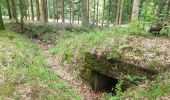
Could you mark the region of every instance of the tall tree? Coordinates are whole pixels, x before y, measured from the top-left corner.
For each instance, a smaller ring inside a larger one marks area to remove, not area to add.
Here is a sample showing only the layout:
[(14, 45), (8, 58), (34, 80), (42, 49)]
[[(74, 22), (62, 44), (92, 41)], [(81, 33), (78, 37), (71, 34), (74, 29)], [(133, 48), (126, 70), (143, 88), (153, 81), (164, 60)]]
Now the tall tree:
[(123, 24), (122, 23), (122, 19), (123, 9), (124, 5), (123, 7), (124, 3), (124, 0), (121, 0), (121, 4), (120, 11), (119, 21), (119, 25)]
[(13, 18), (17, 21), (15, 22), (18, 23), (17, 13), (16, 9), (16, 5), (14, 0), (11, 0), (12, 6), (12, 14)]
[(80, 0), (78, 0), (78, 23), (79, 25), (80, 17)]
[(24, 16), (23, 14), (25, 13), (23, 12), (24, 10), (23, 4), (24, 6), (23, 0), (19, 0), (20, 13), (20, 18), (21, 22), (20, 25), (22, 34), (24, 31), (24, 18), (23, 20)]
[(104, 0), (103, 3), (103, 11), (102, 14), (103, 12), (102, 18), (103, 16), (102, 21), (102, 27), (104, 24), (105, 12), (106, 0)]
[(53, 0), (53, 18), (55, 22), (56, 16), (56, 0)]
[(0, 30), (4, 30), (4, 28), (5, 30), (4, 25), (2, 17), (1, 8), (1, 0), (0, 1)]
[(36, 13), (37, 21), (41, 20), (40, 19), (40, 7), (39, 0), (36, 0)]
[(98, 26), (99, 18), (99, 0), (97, 0), (97, 10), (96, 19), (97, 23), (96, 23)]
[(7, 6), (8, 11), (9, 19), (12, 19), (11, 8), (10, 9), (10, 4), (9, 0), (6, 0)]
[(46, 23), (48, 22), (48, 13), (47, 0), (40, 0), (40, 5), (41, 3), (40, 9), (40, 13), (41, 17), (40, 18), (41, 22)]
[[(138, 20), (140, 7), (140, 0), (133, 0), (133, 4), (132, 13), (131, 20)], [(163, 0), (161, 0), (161, 1), (162, 1)]]
[(122, 0), (118, 0), (117, 4), (117, 8), (116, 19), (116, 24), (117, 26), (119, 24), (120, 12), (121, 7), (120, 9), (121, 1)]
[(34, 11), (33, 0), (30, 0), (31, 10), (31, 16), (33, 22), (34, 20)]
[(70, 16), (70, 25), (72, 23), (73, 11), (73, 2), (74, 1), (70, 0), (70, 6), (69, 4), (70, 14), (69, 18)]
[(65, 23), (65, 15), (64, 17), (65, 10), (64, 12), (65, 8), (64, 10), (65, 7), (64, 4), (65, 4), (64, 0), (61, 0), (61, 15), (62, 23)]
[(85, 26), (89, 25), (88, 24), (88, 11), (87, 4), (88, 4), (87, 0), (82, 0), (82, 17), (81, 15), (82, 20), (80, 21), (82, 21), (82, 25)]

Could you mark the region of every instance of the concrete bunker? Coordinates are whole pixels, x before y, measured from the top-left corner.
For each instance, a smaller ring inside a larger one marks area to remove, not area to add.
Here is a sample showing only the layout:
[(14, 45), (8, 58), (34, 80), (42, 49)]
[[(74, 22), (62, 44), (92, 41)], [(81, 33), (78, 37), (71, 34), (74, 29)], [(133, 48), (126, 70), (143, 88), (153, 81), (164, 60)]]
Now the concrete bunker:
[(86, 53), (85, 56), (85, 61), (84, 68), (82, 72), (82, 76), (86, 83), (90, 85), (93, 90), (97, 91), (101, 91), (112, 92), (119, 80), (123, 80), (124, 82), (121, 87), (122, 87), (122, 91), (126, 90), (128, 88), (133, 85), (134, 85), (133, 82), (129, 81), (126, 77), (127, 76), (135, 76), (140, 78), (141, 77), (146, 76), (147, 79), (153, 79), (157, 73), (158, 72), (154, 71), (142, 68), (142, 67), (131, 65), (133, 64), (124, 63), (118, 60), (107, 59), (107, 58), (103, 56), (99, 56), (94, 54), (88, 53)]

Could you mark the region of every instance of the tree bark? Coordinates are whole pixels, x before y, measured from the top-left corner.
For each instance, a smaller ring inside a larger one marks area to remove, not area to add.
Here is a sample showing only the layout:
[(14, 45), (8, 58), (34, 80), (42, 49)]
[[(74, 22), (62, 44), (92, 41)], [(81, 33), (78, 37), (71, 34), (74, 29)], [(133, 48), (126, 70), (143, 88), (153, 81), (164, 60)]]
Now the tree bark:
[(10, 9), (10, 4), (9, 0), (6, 0), (7, 6), (8, 11), (9, 19), (12, 19), (11, 8)]
[(40, 7), (39, 0), (36, 0), (36, 13), (37, 21), (41, 20), (40, 19)]
[(40, 5), (41, 3), (40, 9), (40, 13), (41, 17), (40, 18), (41, 22), (46, 23), (48, 22), (48, 11), (47, 4), (47, 0), (40, 0)]
[(116, 25), (120, 24), (119, 23), (120, 13), (120, 6), (121, 0), (118, 0), (117, 4), (117, 8), (116, 19)]
[(24, 20), (23, 17), (24, 19), (23, 11), (24, 7), (22, 6), (24, 5), (23, 0), (19, 0), (20, 13), (20, 19), (21, 21), (20, 26), (22, 34), (24, 31)]
[(78, 0), (78, 23), (79, 25), (80, 17), (80, 0)]
[(99, 18), (99, 0), (97, 0), (97, 10), (96, 21), (97, 21), (96, 23), (98, 26)]
[(73, 2), (74, 1), (70, 0), (70, 6), (69, 4), (70, 14), (69, 18), (70, 16), (70, 25), (72, 22), (73, 10)]
[(5, 30), (4, 25), (2, 17), (1, 8), (1, 0), (0, 1), (0, 30), (4, 30), (4, 28)]
[(65, 14), (64, 4), (64, 0), (61, 0), (61, 15), (62, 23), (65, 23), (65, 19), (64, 12)]
[(87, 2), (88, 4), (87, 0), (82, 0), (82, 17), (81, 15), (82, 21), (81, 19), (82, 23), (82, 26), (88, 26), (88, 13)]
[(33, 4), (33, 0), (30, 0), (31, 10), (31, 16), (33, 22), (34, 20), (34, 9)]
[(119, 25), (123, 24), (122, 23), (122, 19), (123, 9), (124, 5), (123, 7), (124, 3), (124, 0), (121, 0), (121, 4), (120, 11), (119, 21)]
[(55, 0), (53, 0), (53, 18), (55, 22), (56, 16), (56, 4)]
[(106, 0), (102, 1), (104, 2), (103, 5), (103, 11), (102, 14), (103, 12), (102, 18), (103, 16), (102, 21), (102, 27), (104, 24), (105, 12), (105, 10)]
[(15, 22), (18, 23), (17, 13), (16, 9), (16, 5), (14, 0), (11, 0), (12, 6), (12, 14), (13, 18), (17, 21)]
[[(134, 0), (133, 3), (133, 7), (132, 12), (131, 21), (136, 20), (138, 20), (140, 7), (140, 0)], [(161, 1), (162, 1), (163, 0), (161, 0)]]

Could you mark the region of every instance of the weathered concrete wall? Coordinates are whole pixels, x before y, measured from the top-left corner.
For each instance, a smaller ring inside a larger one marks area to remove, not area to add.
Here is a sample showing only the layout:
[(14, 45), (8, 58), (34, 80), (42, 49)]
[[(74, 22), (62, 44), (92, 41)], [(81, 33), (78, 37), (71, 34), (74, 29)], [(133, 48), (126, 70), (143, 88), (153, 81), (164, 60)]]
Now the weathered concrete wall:
[[(125, 77), (129, 75), (131, 76), (144, 77), (144, 76), (149, 79), (153, 79), (157, 73), (157, 71), (145, 69), (141, 67), (135, 66), (130, 64), (124, 63), (118, 60), (114, 60), (108, 59), (104, 57), (95, 55), (96, 54), (86, 53), (85, 58), (85, 63), (83, 73), (83, 77), (87, 82), (91, 84), (92, 88), (97, 91), (99, 90), (103, 90), (101, 89), (105, 87), (103, 86), (107, 86), (111, 83), (109, 82), (112, 81), (113, 82), (112, 87), (114, 83), (116, 83), (117, 83), (116, 80), (124, 80), (124, 82), (127, 83), (123, 85), (124, 88), (129, 86), (131, 84)], [(112, 80), (115, 80), (115, 82)]]

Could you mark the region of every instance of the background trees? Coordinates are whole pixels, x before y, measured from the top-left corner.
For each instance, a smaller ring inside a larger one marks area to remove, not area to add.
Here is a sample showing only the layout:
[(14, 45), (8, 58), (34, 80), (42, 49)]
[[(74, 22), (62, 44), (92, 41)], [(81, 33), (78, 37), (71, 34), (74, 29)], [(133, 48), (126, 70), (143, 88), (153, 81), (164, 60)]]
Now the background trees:
[[(47, 23), (49, 18), (50, 19), (54, 19), (49, 21), (55, 21), (65, 23), (76, 24), (89, 25), (87, 24), (100, 25), (117, 25), (126, 24), (131, 22), (131, 20), (140, 20), (144, 21), (151, 22), (155, 20), (164, 20), (169, 18), (170, 4), (170, 0), (22, 0), (22, 1), (24, 5), (22, 11), (23, 9), (23, 16), (24, 20), (30, 20), (34, 21), (35, 19), (43, 23)], [(21, 14), (19, 5), (20, 1), (21, 0), (3, 0), (3, 12), (2, 14), (9, 17), (9, 19), (15, 19), (17, 23), (19, 21), (18, 20), (22, 14)]]

